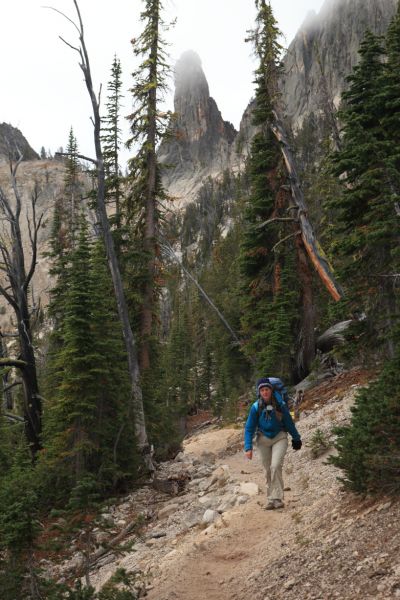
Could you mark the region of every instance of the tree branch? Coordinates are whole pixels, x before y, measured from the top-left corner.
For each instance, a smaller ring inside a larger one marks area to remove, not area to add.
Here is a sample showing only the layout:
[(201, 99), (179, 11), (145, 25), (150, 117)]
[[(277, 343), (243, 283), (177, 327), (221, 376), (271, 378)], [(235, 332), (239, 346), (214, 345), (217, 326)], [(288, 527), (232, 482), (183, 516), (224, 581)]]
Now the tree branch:
[(299, 231), (290, 234), (280, 240), (272, 247), (271, 251), (274, 252), (277, 247), (289, 239), (298, 235), (302, 235), (302, 234), (301, 230), (297, 230)]
[(1, 284), (0, 286), (0, 293), (14, 309), (17, 314), (19, 309), (17, 302), (14, 299)]
[[(97, 166), (98, 162), (97, 160), (80, 154), (76, 154), (75, 156), (80, 159), (85, 160), (94, 164)], [(69, 153), (61, 152), (55, 152), (55, 156), (70, 156), (70, 154)]]
[(3, 386), (2, 393), (6, 393), (7, 392), (13, 388), (19, 385), (22, 385), (22, 381), (16, 381), (4, 387)]
[(76, 29), (78, 32), (79, 33), (80, 33), (79, 29), (76, 23), (69, 17), (66, 14), (59, 10), (51, 6), (43, 6), (42, 8), (48, 9), (58, 13), (59, 14), (69, 21)]
[(258, 225), (257, 225), (256, 229), (260, 229), (274, 222), (298, 222), (297, 219), (289, 217), (274, 217)]
[(23, 369), (28, 365), (25, 361), (18, 359), (7, 358), (9, 357), (5, 358), (0, 358), (0, 368), (9, 366), (21, 369)]

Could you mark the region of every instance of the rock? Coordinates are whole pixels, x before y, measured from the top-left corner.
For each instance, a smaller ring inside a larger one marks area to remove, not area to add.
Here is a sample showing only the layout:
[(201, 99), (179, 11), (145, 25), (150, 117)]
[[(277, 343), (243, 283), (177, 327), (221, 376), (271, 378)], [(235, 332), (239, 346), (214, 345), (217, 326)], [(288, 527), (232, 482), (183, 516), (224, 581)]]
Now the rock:
[(189, 515), (185, 517), (182, 523), (185, 530), (186, 529), (190, 529), (198, 525), (202, 522), (201, 517), (197, 514), (189, 514)]
[(241, 495), (237, 497), (236, 504), (239, 505), (245, 504), (249, 499), (249, 496), (247, 495)]
[(240, 486), (240, 493), (249, 496), (255, 496), (259, 494), (260, 490), (259, 491), (259, 487), (256, 483), (250, 482), (242, 482)]
[(210, 479), (205, 483), (205, 487), (199, 486), (203, 489), (208, 489), (222, 487), (229, 481), (230, 473), (228, 465), (222, 465), (216, 468), (211, 475)]
[(179, 452), (176, 456), (174, 460), (177, 462), (183, 462), (185, 459), (186, 458), (184, 452)]
[(97, 532), (93, 532), (94, 539), (96, 544), (103, 544), (109, 539), (109, 535), (107, 532), (103, 531), (95, 531)]
[(219, 518), (219, 514), (216, 510), (207, 509), (203, 515), (202, 519), (202, 523), (209, 524), (213, 523)]
[(200, 456), (201, 462), (202, 462), (206, 464), (211, 465), (215, 464), (216, 460), (216, 456), (213, 452), (207, 451), (203, 451)]
[(235, 495), (231, 495), (226, 498), (223, 498), (220, 504), (218, 505), (216, 510), (220, 513), (224, 513), (235, 505), (237, 499)]
[(165, 187), (174, 198), (174, 203), (180, 208), (195, 200), (196, 194), (211, 173), (222, 173), (228, 166), (236, 132), (231, 123), (224, 121), (215, 101), (210, 95), (208, 84), (202, 68), (200, 57), (190, 49), (182, 54), (175, 66), (175, 82), (174, 111), (176, 115), (172, 135), (162, 143), (159, 152), (159, 159), (161, 163), (170, 165), (170, 168), (163, 170), (163, 182)]
[(283, 586), (285, 590), (289, 590), (293, 588), (296, 584), (296, 580), (295, 579), (291, 579), (287, 581)]
[(181, 506), (177, 503), (172, 503), (165, 506), (159, 510), (157, 515), (159, 519), (165, 518), (166, 517), (172, 514), (177, 511), (180, 507)]
[(379, 512), (386, 510), (392, 506), (392, 502), (390, 501), (385, 503), (384, 503), (380, 505), (375, 509)]
[(124, 519), (118, 519), (115, 524), (118, 527), (124, 528), (127, 524), (127, 521)]
[(198, 499), (199, 503), (205, 508), (210, 508), (215, 507), (219, 500), (215, 496), (211, 495), (205, 495), (199, 498)]

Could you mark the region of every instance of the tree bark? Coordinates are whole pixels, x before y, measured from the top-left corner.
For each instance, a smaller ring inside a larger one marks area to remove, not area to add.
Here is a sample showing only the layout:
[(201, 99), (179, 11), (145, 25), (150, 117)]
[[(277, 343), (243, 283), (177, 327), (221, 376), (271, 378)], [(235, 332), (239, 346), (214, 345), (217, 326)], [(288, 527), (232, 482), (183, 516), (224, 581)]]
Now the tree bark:
[(298, 276), (301, 289), (302, 311), (300, 338), (300, 345), (298, 349), (296, 360), (297, 377), (301, 380), (309, 374), (311, 370), (311, 364), (315, 357), (315, 311), (313, 298), (312, 279), (312, 274), (303, 241), (300, 236), (296, 236), (295, 240)]

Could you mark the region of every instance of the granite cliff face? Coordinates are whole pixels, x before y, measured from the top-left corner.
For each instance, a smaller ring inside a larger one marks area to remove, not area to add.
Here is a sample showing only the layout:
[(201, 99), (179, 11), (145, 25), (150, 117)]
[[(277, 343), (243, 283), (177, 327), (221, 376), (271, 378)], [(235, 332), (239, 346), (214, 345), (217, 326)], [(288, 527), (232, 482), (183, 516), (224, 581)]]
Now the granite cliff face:
[[(17, 171), (17, 185), (22, 204), (20, 223), (25, 253), (26, 268), (30, 266), (31, 252), (27, 214), (31, 218), (30, 202), (33, 190), (36, 184), (39, 192), (37, 203), (37, 216), (44, 215), (42, 226), (38, 233), (38, 253), (36, 267), (31, 287), (32, 301), (37, 304), (40, 298), (40, 306), (46, 306), (48, 302), (48, 296), (52, 283), (49, 273), (51, 262), (48, 256), (52, 217), (55, 200), (63, 193), (66, 171), (64, 162), (57, 160), (23, 160), (20, 164)], [(8, 162), (0, 162), (0, 188), (12, 206), (16, 203), (11, 183)], [(1, 295), (0, 297), (0, 326), (6, 331), (14, 329), (10, 320), (13, 316), (12, 310)], [(92, 185), (89, 175), (82, 171), (80, 180), (82, 195), (86, 196)], [(3, 224), (0, 230), (0, 236), (7, 236), (8, 226)], [(0, 281), (4, 284), (4, 278), (0, 276)]]
[(162, 144), (159, 153), (160, 162), (169, 167), (165, 170), (164, 183), (169, 192), (175, 199), (175, 206), (181, 207), (193, 199), (207, 176), (216, 176), (231, 166), (234, 142), (237, 133), (232, 124), (223, 120), (215, 100), (210, 96), (208, 84), (204, 74), (199, 56), (194, 51), (186, 51), (175, 65), (175, 86), (174, 107), (175, 119), (173, 123), (171, 138)]
[[(290, 46), (284, 59), (285, 75), (281, 84), (283, 102), (289, 126), (296, 132), (304, 125), (308, 118), (323, 119), (328, 109), (337, 107), (346, 84), (345, 80), (358, 60), (358, 49), (367, 29), (379, 34), (384, 33), (397, 8), (397, 0), (326, 0), (318, 15), (313, 12), (308, 15)], [(175, 96), (174, 107), (176, 118), (172, 138), (162, 145), (159, 156), (163, 163), (171, 165), (164, 174), (164, 184), (169, 193), (177, 199), (175, 206), (179, 211), (195, 199), (203, 182), (208, 178), (221, 179), (223, 171), (227, 169), (235, 173), (243, 168), (255, 130), (252, 121), (253, 100), (244, 111), (239, 132), (223, 119), (214, 100), (210, 96), (207, 82), (201, 67), (200, 59), (193, 51), (187, 51), (178, 62), (175, 71)]]
[(318, 115), (323, 114), (327, 100), (337, 108), (346, 84), (345, 79), (358, 61), (358, 50), (367, 29), (379, 34), (385, 33), (390, 21), (396, 12), (397, 0), (326, 0), (318, 15), (312, 12), (307, 17), (288, 50), (285, 60), (285, 77), (282, 83), (282, 91), (287, 115), (294, 130), (298, 129), (310, 114)]
[(0, 123), (0, 163), (9, 161), (10, 150), (13, 154), (13, 158), (18, 156), (18, 150), (23, 156), (23, 160), (32, 160), (39, 159), (39, 155), (33, 150), (21, 132), (16, 128), (6, 123)]

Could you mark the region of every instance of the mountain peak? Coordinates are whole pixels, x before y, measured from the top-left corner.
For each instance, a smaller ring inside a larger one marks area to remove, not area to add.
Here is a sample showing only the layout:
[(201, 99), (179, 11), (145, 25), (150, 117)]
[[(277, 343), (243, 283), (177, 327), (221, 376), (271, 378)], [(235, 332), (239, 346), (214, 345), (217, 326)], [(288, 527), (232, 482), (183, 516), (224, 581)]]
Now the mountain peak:
[[(163, 181), (169, 193), (181, 200), (176, 204), (184, 204), (193, 200), (197, 191), (206, 177), (222, 173), (230, 163), (230, 156), (236, 132), (232, 124), (224, 120), (215, 101), (210, 95), (208, 83), (202, 68), (201, 58), (191, 49), (182, 54), (175, 66), (174, 118), (172, 135), (160, 146), (159, 161), (170, 166), (165, 170)], [(190, 181), (190, 190), (184, 183)]]
[(192, 50), (188, 50), (183, 53), (176, 63), (174, 71), (175, 81), (175, 101), (182, 96), (186, 96), (189, 94), (209, 96), (209, 87), (204, 72), (203, 72), (201, 60), (198, 54)]

